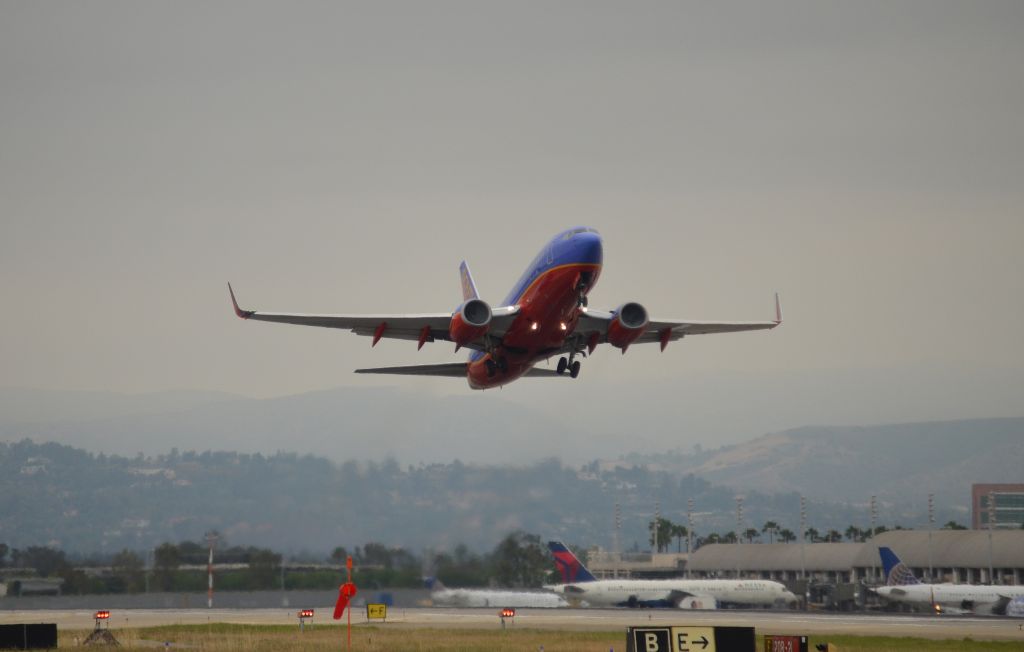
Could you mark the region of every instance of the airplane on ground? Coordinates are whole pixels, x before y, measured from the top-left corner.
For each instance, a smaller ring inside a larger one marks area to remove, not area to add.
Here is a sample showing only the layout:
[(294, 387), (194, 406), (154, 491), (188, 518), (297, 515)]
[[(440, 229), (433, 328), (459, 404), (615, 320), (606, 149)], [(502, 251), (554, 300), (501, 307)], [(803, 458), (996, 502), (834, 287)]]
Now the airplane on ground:
[(617, 606), (632, 607), (663, 607), (685, 609), (715, 609), (724, 604), (734, 605), (783, 607), (797, 602), (799, 598), (780, 583), (766, 580), (690, 579), (597, 579), (562, 542), (554, 541), (547, 544), (555, 559), (556, 567), (563, 579), (563, 583), (544, 587), (564, 596), (569, 600), (597, 607)]
[[(689, 335), (772, 329), (783, 321), (777, 295), (774, 321), (723, 322), (651, 319), (644, 305), (630, 301), (611, 311), (589, 309), (587, 296), (600, 277), (603, 261), (602, 237), (592, 228), (580, 227), (561, 232), (544, 246), (500, 305), (493, 308), (480, 297), (465, 260), (460, 267), (463, 301), (454, 312), (420, 314), (336, 315), (277, 313), (240, 309), (229, 283), (229, 291), (235, 313), (242, 319), (343, 329), (372, 338), (373, 347), (383, 338), (417, 341), (418, 350), (427, 342), (446, 341), (455, 343), (455, 352), (462, 348), (472, 349), (468, 362), (357, 369), (360, 373), (465, 377), (473, 390), (503, 386), (523, 376), (578, 376), (581, 368), (577, 356), (587, 357), (601, 342), (610, 344), (625, 353), (632, 344), (659, 343), (663, 351), (668, 343)], [(560, 355), (556, 369), (538, 369), (536, 363)]]
[(560, 596), (552, 592), (473, 589), (459, 588), (452, 589), (444, 586), (438, 578), (430, 577), (425, 580), (426, 587), (431, 590), (431, 602), (436, 606), (471, 608), (476, 607), (527, 608), (550, 608), (569, 607), (568, 602)]
[(1024, 586), (994, 586), (955, 584), (950, 583), (934, 584), (922, 583), (889, 547), (880, 547), (879, 551), (886, 579), (886, 585), (873, 590), (888, 601), (929, 608), (940, 614), (988, 613), (1006, 616), (1008, 604), (1024, 596)]

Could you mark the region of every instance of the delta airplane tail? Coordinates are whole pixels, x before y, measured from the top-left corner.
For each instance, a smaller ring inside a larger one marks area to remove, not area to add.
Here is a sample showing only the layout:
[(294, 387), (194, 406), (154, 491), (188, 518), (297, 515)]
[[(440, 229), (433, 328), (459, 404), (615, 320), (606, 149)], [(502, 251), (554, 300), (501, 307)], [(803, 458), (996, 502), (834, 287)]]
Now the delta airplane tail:
[(560, 573), (563, 583), (567, 584), (583, 582), (589, 582), (596, 581), (597, 577), (593, 576), (571, 551), (562, 542), (556, 541), (550, 541), (548, 546), (554, 557), (556, 568)]
[(886, 585), (891, 586), (897, 586), (919, 584), (921, 583), (914, 575), (912, 571), (899, 558), (889, 547), (880, 547), (879, 551), (886, 579)]

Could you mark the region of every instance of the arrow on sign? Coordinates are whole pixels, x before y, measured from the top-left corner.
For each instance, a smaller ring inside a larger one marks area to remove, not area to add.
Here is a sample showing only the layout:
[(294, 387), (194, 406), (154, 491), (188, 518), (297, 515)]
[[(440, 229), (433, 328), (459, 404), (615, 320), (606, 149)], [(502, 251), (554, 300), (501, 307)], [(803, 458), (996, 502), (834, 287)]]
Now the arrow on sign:
[(702, 635), (700, 639), (692, 641), (695, 644), (700, 644), (704, 650), (710, 644), (706, 636)]

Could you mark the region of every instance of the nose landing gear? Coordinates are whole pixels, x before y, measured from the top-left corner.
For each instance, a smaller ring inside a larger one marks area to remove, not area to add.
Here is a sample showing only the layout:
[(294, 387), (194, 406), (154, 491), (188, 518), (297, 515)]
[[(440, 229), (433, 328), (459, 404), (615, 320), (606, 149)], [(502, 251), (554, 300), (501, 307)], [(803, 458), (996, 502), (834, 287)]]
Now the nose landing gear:
[(484, 362), (488, 378), (493, 378), (499, 370), (500, 371), (505, 374), (509, 368), (508, 360), (504, 355), (496, 358), (489, 358)]
[(556, 369), (556, 373), (560, 375), (564, 374), (568, 370), (571, 378), (577, 378), (580, 372), (581, 365), (579, 361), (574, 359), (577, 352), (575, 348), (569, 353), (568, 359), (564, 356), (559, 358)]

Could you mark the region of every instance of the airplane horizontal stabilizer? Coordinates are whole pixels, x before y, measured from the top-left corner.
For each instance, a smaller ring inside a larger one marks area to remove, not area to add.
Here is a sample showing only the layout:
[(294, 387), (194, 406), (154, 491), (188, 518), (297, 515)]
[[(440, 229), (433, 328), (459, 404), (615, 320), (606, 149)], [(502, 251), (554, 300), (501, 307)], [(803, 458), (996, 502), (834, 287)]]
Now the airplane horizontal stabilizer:
[(463, 362), (461, 363), (450, 363), (419, 365), (372, 368), (356, 369), (355, 373), (410, 375), (435, 376), (458, 377), (465, 377), (467, 373), (467, 364)]

